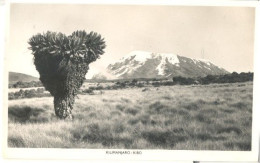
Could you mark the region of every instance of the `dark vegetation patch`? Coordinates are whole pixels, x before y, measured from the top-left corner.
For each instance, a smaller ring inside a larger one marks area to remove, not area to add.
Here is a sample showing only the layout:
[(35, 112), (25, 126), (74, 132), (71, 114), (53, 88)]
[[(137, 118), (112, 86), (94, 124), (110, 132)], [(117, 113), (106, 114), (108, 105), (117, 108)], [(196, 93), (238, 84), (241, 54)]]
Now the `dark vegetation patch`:
[(139, 111), (138, 109), (130, 108), (129, 108), (125, 110), (125, 112), (132, 115), (136, 115)]
[(208, 108), (210, 109), (206, 109), (200, 110), (201, 113), (208, 116), (215, 117), (218, 115), (218, 111), (214, 108)]
[(25, 144), (22, 138), (18, 137), (8, 137), (8, 145), (9, 147), (24, 148), (25, 146)]
[(90, 114), (87, 116), (92, 117), (94, 118), (97, 117), (97, 114), (94, 112), (90, 112), (92, 113), (88, 113)]
[(213, 101), (209, 104), (217, 105), (221, 105), (224, 104), (224, 101), (219, 100), (221, 99), (217, 99)]
[(177, 112), (177, 109), (171, 106), (169, 106), (160, 101), (157, 101), (149, 105), (148, 110), (149, 113), (152, 114), (173, 114)]
[(200, 106), (196, 103), (189, 103), (185, 105), (184, 104), (184, 109), (188, 109), (186, 110), (192, 111), (192, 110), (196, 111), (200, 109)]
[[(13, 106), (8, 108), (8, 120), (11, 122), (15, 122), (24, 123), (28, 122), (32, 123), (47, 122), (50, 120), (49, 117), (46, 117), (46, 114), (43, 114), (47, 111), (41, 108), (35, 108), (27, 106)], [(53, 117), (50, 118), (54, 118), (54, 115)], [(43, 115), (45, 116), (40, 116)]]
[(159, 101), (155, 102), (153, 104), (149, 105), (149, 112), (154, 113), (158, 113), (162, 112), (163, 109), (167, 107), (167, 106)]
[(125, 107), (124, 105), (118, 104), (117, 106), (116, 104), (116, 109), (122, 111), (124, 111)]
[(115, 123), (114, 127), (112, 128), (114, 128), (114, 132), (117, 133), (122, 133), (125, 129), (126, 126), (124, 124), (120, 123)]
[(139, 119), (130, 119), (129, 121), (128, 119), (128, 124), (133, 125), (137, 124), (139, 121)]
[(172, 100), (172, 97), (170, 96), (163, 96), (162, 99), (168, 100)]
[(194, 117), (195, 119), (196, 120), (200, 122), (207, 123), (211, 123), (212, 121), (210, 117), (204, 114), (200, 113), (199, 113)]
[(131, 101), (129, 99), (125, 98), (121, 98), (122, 101), (126, 103), (130, 103)]
[(237, 147), (242, 151), (250, 151), (251, 149), (251, 143), (249, 142), (226, 142), (222, 144), (228, 149), (231, 150), (235, 148), (236, 147)]
[(146, 131), (142, 132), (142, 137), (149, 142), (155, 145), (168, 147), (169, 148), (173, 147), (178, 143), (186, 141), (188, 138), (187, 136), (183, 135), (174, 134), (173, 132), (167, 131)]
[(184, 129), (182, 128), (174, 128), (172, 131), (175, 133), (184, 133)]
[(196, 139), (203, 141), (208, 141), (206, 140), (215, 141), (226, 140), (226, 138), (222, 136), (214, 136), (208, 133), (199, 133), (201, 134), (196, 134), (192, 136), (195, 140)]
[(238, 127), (224, 127), (217, 130), (218, 135), (219, 134), (226, 133), (232, 133), (233, 132), (237, 134), (238, 135), (242, 134), (241, 128), (240, 130)]
[(225, 113), (229, 113), (230, 114), (235, 112), (235, 110), (233, 109), (226, 108), (222, 108), (219, 110)]
[(234, 148), (235, 146), (234, 142), (224, 142), (223, 145), (229, 150), (235, 149)]
[(164, 112), (165, 116), (174, 116), (172, 115), (177, 114), (178, 110), (179, 109), (174, 108), (176, 107), (170, 106), (166, 108), (165, 107)]
[(143, 125), (151, 124), (150, 123), (151, 120), (150, 115), (146, 114), (144, 115), (139, 116), (139, 119)]
[(117, 116), (115, 115), (120, 116), (121, 114), (121, 112), (117, 111), (114, 111), (110, 112), (111, 117), (112, 116)]
[(194, 110), (195, 111), (200, 110), (203, 106), (207, 104), (204, 100), (199, 99), (199, 100), (185, 104), (183, 105), (184, 109), (186, 109), (190, 111)]
[(166, 120), (164, 123), (165, 126), (168, 126), (173, 125), (173, 120)]
[(237, 102), (232, 104), (229, 106), (239, 109), (245, 109), (249, 106), (243, 102)]
[(239, 149), (243, 150), (244, 151), (250, 151), (251, 149), (251, 143), (249, 142), (236, 142), (235, 145), (239, 147)]
[(142, 92), (150, 91), (152, 89), (147, 88), (144, 88), (143, 90), (142, 88)]
[(187, 118), (191, 116), (189, 112), (185, 110), (180, 109), (180, 110), (177, 111), (177, 114), (181, 115)]
[(252, 116), (250, 117), (249, 117), (241, 124), (244, 126), (252, 126)]
[[(85, 93), (90, 95), (94, 95), (94, 93), (93, 89), (86, 89), (81, 91), (83, 92), (81, 93)], [(104, 102), (105, 102), (105, 101), (104, 100)]]
[(116, 145), (122, 145), (126, 148), (128, 148), (132, 145), (133, 141), (133, 139), (132, 138), (128, 138), (116, 136), (112, 133), (115, 133), (113, 132), (120, 133), (124, 131), (124, 127), (121, 125), (116, 125), (113, 130), (111, 127), (110, 127), (106, 125), (102, 126), (99, 125), (94, 123), (87, 126), (87, 130), (83, 132), (79, 130), (75, 131), (74, 132), (72, 135), (74, 139), (81, 142), (81, 141), (93, 144), (97, 143), (101, 143), (104, 146), (110, 148), (108, 147), (112, 147)]
[(231, 119), (226, 119), (228, 120), (224, 120), (224, 123), (231, 124), (235, 124), (235, 121)]

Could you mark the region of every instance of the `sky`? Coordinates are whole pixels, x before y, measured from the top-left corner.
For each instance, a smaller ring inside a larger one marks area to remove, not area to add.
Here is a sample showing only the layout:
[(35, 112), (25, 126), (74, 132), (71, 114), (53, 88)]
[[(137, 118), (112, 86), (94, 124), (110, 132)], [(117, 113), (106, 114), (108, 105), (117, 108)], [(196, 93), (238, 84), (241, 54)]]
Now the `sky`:
[(133, 51), (145, 51), (159, 53), (172, 53), (187, 57), (198, 59), (205, 59), (231, 72), (244, 72), (253, 71), (255, 10), (249, 7), (185, 6), (163, 6), (141, 5), (105, 5), (47, 4), (12, 4), (10, 12), (9, 45), (6, 55), (8, 70), (11, 71), (24, 73), (38, 77), (39, 75), (33, 63), (33, 56), (28, 48), (28, 43), (29, 38), (38, 33), (49, 31), (61, 32), (69, 35), (76, 30), (84, 30), (87, 32), (93, 31), (98, 33), (105, 38), (106, 44), (105, 54), (98, 60), (90, 65), (90, 69), (86, 76), (90, 79), (92, 75), (99, 72), (104, 72), (107, 66)]

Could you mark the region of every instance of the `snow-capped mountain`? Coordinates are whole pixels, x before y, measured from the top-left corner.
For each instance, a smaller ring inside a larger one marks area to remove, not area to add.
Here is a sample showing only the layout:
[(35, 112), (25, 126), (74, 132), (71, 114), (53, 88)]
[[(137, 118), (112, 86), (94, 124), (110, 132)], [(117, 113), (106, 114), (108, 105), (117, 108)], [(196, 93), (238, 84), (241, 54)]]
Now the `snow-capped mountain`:
[(113, 64), (111, 64), (107, 67), (107, 71), (118, 78), (150, 78), (171, 77), (175, 76), (192, 77), (204, 76), (209, 75), (216, 75), (225, 74), (229, 73), (229, 72), (211, 63), (210, 61), (198, 59), (193, 59), (169, 53), (156, 53), (140, 51), (133, 51), (119, 60)]

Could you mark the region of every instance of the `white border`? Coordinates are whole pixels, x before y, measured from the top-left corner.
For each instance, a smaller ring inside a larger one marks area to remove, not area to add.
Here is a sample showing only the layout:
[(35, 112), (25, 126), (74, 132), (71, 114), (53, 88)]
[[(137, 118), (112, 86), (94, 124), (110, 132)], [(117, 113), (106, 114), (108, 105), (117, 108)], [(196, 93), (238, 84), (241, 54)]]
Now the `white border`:
[(109, 151), (111, 150), (99, 149), (32, 149), (10, 148), (7, 147), (7, 100), (7, 71), (4, 71), (4, 94), (3, 101), (5, 104), (3, 117), (4, 123), (3, 122), (4, 133), (3, 131), (4, 136), (2, 140), (4, 157), (6, 158), (27, 159), (50, 159), (55, 160), (55, 159), (88, 160), (107, 160), (111, 161), (113, 160), (128, 161), (132, 160), (135, 161), (139, 160), (164, 161), (183, 160), (192, 161), (196, 160), (201, 161), (258, 161), (259, 141), (259, 130), (257, 124), (259, 124), (259, 117), (260, 113), (258, 108), (260, 107), (257, 97), (260, 97), (260, 89), (259, 85), (260, 81), (259, 70), (259, 43), (259, 2), (231, 1), (191, 1), (183, 0), (185, 1), (162, 0), (145, 0), (78, 0), (71, 1), (67, 0), (48, 0), (42, 1), (28, 0), (24, 1), (12, 0), (6, 3), (6, 8), (8, 24), (6, 22), (7, 30), (6, 34), (8, 34), (9, 19), (9, 11), (10, 3), (52, 3), (59, 4), (64, 3), (73, 4), (77, 3), (84, 4), (113, 4), (136, 5), (171, 5), (194, 6), (217, 6), (256, 7), (255, 45), (254, 66), (254, 72), (253, 115), (252, 151), (245, 152), (239, 151), (240, 152), (230, 151), (198, 151), (176, 150), (142, 150), (142, 155), (113, 155), (105, 154), (105, 151)]
[(48, 3), (57, 4), (65, 4), (63, 3), (72, 4), (105, 4), (118, 5), (116, 4), (122, 5), (120, 4), (127, 5), (172, 5), (193, 6), (240, 6), (255, 7), (258, 3), (258, 1), (254, 0), (249, 1), (249, 0), (198, 0), (148, 0), (98, 0), (9, 0), (11, 4), (12, 3), (40, 3), (44, 4)]

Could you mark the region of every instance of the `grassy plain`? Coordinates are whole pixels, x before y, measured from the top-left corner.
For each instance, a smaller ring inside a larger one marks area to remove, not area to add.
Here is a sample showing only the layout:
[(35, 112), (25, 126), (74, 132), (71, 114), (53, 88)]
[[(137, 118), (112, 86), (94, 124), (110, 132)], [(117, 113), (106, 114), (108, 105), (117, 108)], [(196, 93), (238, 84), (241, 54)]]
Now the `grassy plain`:
[(131, 88), (119, 90), (109, 90), (103, 91), (103, 94), (87, 95), (79, 95), (73, 110), (74, 117), (74, 121), (65, 121), (56, 119), (53, 107), (53, 98), (49, 97), (15, 100), (9, 101), (8, 116), (8, 143), (9, 147), (50, 148), (97, 148), (158, 149), (193, 150), (251, 150), (251, 139), (253, 87), (253, 82), (247, 82), (245, 83), (220, 84), (182, 86), (170, 86), (139, 88)]

